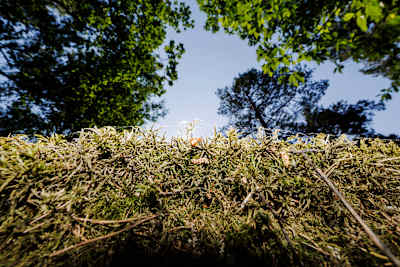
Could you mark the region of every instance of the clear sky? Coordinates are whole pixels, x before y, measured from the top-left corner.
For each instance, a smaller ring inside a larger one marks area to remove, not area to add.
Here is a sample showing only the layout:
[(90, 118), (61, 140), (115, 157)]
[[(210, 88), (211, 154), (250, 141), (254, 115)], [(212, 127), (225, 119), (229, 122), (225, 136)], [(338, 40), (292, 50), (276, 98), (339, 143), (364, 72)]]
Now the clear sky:
[[(159, 128), (168, 136), (174, 136), (181, 135), (184, 123), (199, 120), (198, 126), (195, 128), (194, 135), (203, 137), (212, 135), (214, 126), (218, 128), (226, 124), (227, 119), (217, 114), (219, 99), (215, 94), (217, 89), (232, 85), (233, 79), (242, 73), (254, 67), (260, 70), (263, 62), (257, 62), (256, 55), (256, 47), (249, 47), (246, 40), (242, 40), (235, 35), (229, 35), (221, 31), (214, 34), (203, 29), (206, 17), (204, 13), (200, 11), (195, 0), (187, 0), (186, 3), (190, 5), (192, 12), (192, 17), (195, 21), (195, 27), (179, 34), (168, 32), (167, 41), (173, 39), (177, 42), (182, 42), (186, 50), (178, 65), (178, 79), (172, 87), (167, 87), (167, 93), (162, 96), (166, 101), (166, 106), (169, 112), (165, 117), (152, 124), (147, 124), (146, 128), (152, 126)], [(320, 80), (325, 79), (329, 80), (330, 85), (325, 96), (321, 99), (320, 104), (326, 106), (339, 100), (345, 100), (352, 104), (362, 99), (380, 100), (377, 95), (380, 89), (389, 86), (389, 80), (362, 74), (358, 70), (363, 66), (350, 62), (346, 64), (343, 73), (333, 73), (334, 65), (330, 63), (318, 65), (311, 62), (306, 65), (316, 70), (313, 74), (313, 80)], [(377, 112), (371, 125), (378, 133), (387, 134), (393, 133), (400, 134), (399, 124), (400, 106), (400, 93), (394, 93), (393, 99), (388, 102), (386, 110)]]

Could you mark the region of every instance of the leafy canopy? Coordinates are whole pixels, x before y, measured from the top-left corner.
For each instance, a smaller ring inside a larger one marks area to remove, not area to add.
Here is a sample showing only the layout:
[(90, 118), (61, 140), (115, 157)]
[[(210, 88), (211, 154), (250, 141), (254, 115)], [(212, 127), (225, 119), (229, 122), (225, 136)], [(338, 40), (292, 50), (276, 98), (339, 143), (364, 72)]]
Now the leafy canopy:
[[(319, 63), (329, 60), (333, 61), (337, 66), (335, 70), (342, 70), (344, 61), (350, 58), (357, 62), (363, 62), (365, 67), (361, 71), (367, 74), (384, 76), (392, 81), (390, 88), (385, 88), (381, 90), (382, 99), (390, 99), (393, 91), (398, 92), (400, 84), (400, 0), (394, 0), (309, 0), (303, 1), (289, 0), (197, 0), (201, 10), (207, 14), (205, 29), (216, 32), (222, 27), (228, 34), (236, 34), (243, 39), (247, 39), (251, 46), (258, 45), (257, 50), (258, 59), (266, 62), (263, 66), (263, 71), (271, 76), (276, 69), (281, 65), (281, 72), (287, 72), (289, 67), (297, 64), (305, 60), (313, 60)], [(297, 84), (302, 79), (297, 73), (292, 73), (291, 83)]]
[(75, 0), (1, 0), (0, 5), (0, 135), (11, 133), (41, 133), (62, 132), (66, 133), (88, 127), (110, 125), (141, 125), (147, 120), (154, 120), (165, 113), (162, 102), (158, 102), (154, 99), (165, 93), (164, 83), (171, 85), (177, 78), (177, 61), (185, 51), (182, 44), (177, 44), (172, 40), (164, 48), (167, 58), (163, 61), (157, 51), (166, 39), (166, 29), (168, 25), (178, 32), (182, 29), (193, 28), (193, 22), (190, 18), (190, 9), (186, 4), (170, 0), (163, 1), (145, 0), (131, 1), (109, 0), (80, 1)]

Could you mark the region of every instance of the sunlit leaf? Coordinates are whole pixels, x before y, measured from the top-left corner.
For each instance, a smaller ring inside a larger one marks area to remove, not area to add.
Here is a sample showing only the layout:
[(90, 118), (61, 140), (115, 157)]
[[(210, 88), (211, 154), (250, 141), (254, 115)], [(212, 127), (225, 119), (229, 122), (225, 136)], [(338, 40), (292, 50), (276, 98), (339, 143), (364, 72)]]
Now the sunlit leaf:
[(358, 26), (359, 26), (362, 31), (366, 32), (368, 30), (367, 25), (367, 21), (365, 15), (364, 15), (359, 12), (358, 11), (357, 16), (356, 22)]

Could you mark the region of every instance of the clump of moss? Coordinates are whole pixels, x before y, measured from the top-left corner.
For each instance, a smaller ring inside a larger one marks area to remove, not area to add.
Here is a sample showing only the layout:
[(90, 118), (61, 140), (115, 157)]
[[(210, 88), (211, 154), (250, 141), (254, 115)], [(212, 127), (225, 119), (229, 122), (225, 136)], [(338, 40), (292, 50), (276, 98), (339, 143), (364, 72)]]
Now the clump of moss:
[(137, 128), (119, 131), (111, 127), (81, 131), (78, 138), (70, 141), (60, 134), (47, 137), (37, 136), (37, 142), (29, 142), (25, 136), (0, 137), (0, 262), (6, 266), (111, 266), (127, 257), (150, 256), (156, 263), (165, 263), (167, 259), (183, 259), (195, 262), (244, 263), (250, 258), (255, 262), (273, 265), (306, 265), (326, 263), (330, 265), (390, 265), (390, 259), (381, 251), (317, 172), (321, 171), (343, 195), (346, 200), (394, 255), (400, 256), (400, 147), (394, 143), (378, 139), (363, 140), (357, 145), (344, 137), (332, 139), (322, 134), (305, 141), (294, 136), (285, 141), (266, 136), (255, 139), (241, 138), (232, 130), (226, 137), (216, 133), (213, 138), (191, 140), (183, 138), (168, 140), (156, 131)]

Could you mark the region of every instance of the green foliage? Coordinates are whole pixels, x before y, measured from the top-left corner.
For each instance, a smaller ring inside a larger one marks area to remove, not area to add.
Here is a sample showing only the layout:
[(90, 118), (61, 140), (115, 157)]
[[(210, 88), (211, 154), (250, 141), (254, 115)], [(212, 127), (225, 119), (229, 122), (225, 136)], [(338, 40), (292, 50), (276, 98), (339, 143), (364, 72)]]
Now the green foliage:
[(267, 61), (263, 67), (264, 72), (270, 75), (281, 65), (289, 67), (305, 60), (313, 60), (320, 63), (331, 59), (335, 63), (339, 72), (343, 67), (343, 62), (350, 58), (357, 62), (362, 62), (366, 65), (361, 71), (367, 74), (384, 76), (392, 81), (391, 87), (381, 90), (382, 99), (390, 99), (392, 91), (397, 92), (400, 85), (400, 0), (347, 0), (341, 1), (331, 0), (291, 1), (281, 0), (266, 1), (258, 0), (197, 0), (201, 10), (207, 14), (206, 29), (215, 32), (222, 26), (225, 31), (230, 34), (236, 34), (243, 39), (247, 39), (251, 46), (258, 45), (257, 50), (258, 59)]
[(177, 1), (155, 1), (151, 0), (131, 1), (123, 1), (111, 0), (107, 1), (47, 0), (5, 0), (0, 2), (0, 75), (2, 79), (0, 83), (0, 135), (11, 133), (34, 133), (69, 132), (96, 125), (141, 125), (147, 120), (153, 120), (165, 114), (162, 102), (158, 102), (154, 99), (165, 93), (164, 83), (171, 85), (177, 78), (177, 61), (185, 51), (182, 44), (176, 44), (173, 40), (164, 48), (167, 62), (162, 63), (159, 55), (154, 52), (165, 42), (167, 25), (178, 31), (193, 27), (188, 6)]

